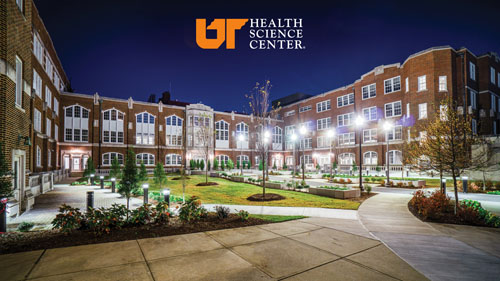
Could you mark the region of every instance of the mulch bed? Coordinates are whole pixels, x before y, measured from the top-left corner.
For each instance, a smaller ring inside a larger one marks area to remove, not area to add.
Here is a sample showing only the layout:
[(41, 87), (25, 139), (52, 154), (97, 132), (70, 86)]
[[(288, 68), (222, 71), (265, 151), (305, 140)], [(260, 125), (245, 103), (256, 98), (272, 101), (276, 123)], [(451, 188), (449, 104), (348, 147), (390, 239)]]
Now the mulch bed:
[[(172, 178), (170, 179), (172, 180), (182, 180), (182, 177), (174, 177)], [(190, 177), (186, 176), (183, 178), (187, 180), (192, 179)]]
[(283, 196), (278, 194), (270, 193), (266, 193), (264, 198), (262, 193), (258, 193), (260, 194), (255, 194), (248, 197), (247, 200), (252, 201), (273, 201), (286, 199), (287, 198)]
[(108, 234), (104, 234), (100, 236), (95, 236), (92, 232), (85, 230), (78, 230), (68, 235), (55, 230), (40, 231), (28, 232), (24, 233), (18, 232), (10, 232), (0, 236), (0, 254), (4, 254), (43, 249), (47, 249), (90, 244), (111, 242), (176, 235), (183, 234), (249, 226), (272, 223), (269, 221), (251, 217), (247, 221), (243, 221), (235, 214), (230, 214), (228, 218), (222, 219), (218, 219), (216, 213), (209, 213), (208, 217), (199, 221), (188, 223), (182, 223), (176, 218), (172, 218), (168, 224), (156, 225), (148, 225), (118, 229), (114, 229)]
[(215, 182), (211, 182), (205, 183), (207, 182), (204, 182), (196, 184), (196, 186), (214, 186), (219, 184)]
[(478, 226), (491, 227), (488, 225), (483, 221), (478, 219), (479, 220), (474, 220), (473, 222), (469, 221), (465, 222), (461, 218), (457, 216), (452, 212), (442, 213), (442, 216), (438, 219), (424, 219), (417, 211), (417, 209), (412, 206), (409, 201), (408, 206), (408, 208), (413, 215), (422, 221), (429, 222), (443, 223), (450, 224), (467, 225)]

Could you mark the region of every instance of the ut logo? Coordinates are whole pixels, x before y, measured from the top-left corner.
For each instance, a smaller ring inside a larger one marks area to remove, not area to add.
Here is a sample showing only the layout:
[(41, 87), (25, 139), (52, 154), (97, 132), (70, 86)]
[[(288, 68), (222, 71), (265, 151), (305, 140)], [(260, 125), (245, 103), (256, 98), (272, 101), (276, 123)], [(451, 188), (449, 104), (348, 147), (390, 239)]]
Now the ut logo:
[[(226, 41), (226, 49), (235, 49), (235, 30), (241, 29), (246, 23), (249, 19), (214, 19), (212, 23), (207, 27), (206, 24), (206, 19), (196, 19), (196, 41), (199, 47), (205, 49), (217, 49), (221, 46), (224, 41)], [(214, 39), (206, 39), (206, 30), (217, 30), (217, 37)]]

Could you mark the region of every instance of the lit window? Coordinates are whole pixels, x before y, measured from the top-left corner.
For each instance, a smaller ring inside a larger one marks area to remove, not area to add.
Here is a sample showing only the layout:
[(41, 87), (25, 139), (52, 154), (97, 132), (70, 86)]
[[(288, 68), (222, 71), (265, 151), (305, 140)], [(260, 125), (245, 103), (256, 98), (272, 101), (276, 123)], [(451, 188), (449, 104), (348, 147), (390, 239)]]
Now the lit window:
[(470, 79), (474, 80), (475, 82), (476, 78), (476, 65), (474, 63), (470, 62), (469, 61), (470, 75)]
[(373, 84), (362, 87), (362, 99), (366, 99), (375, 97), (376, 95), (376, 85), (375, 83)]
[(363, 161), (365, 165), (377, 165), (377, 162), (378, 158), (377, 153), (373, 151), (369, 151), (369, 152), (364, 153), (364, 158), (363, 156), (364, 161)]
[(331, 106), (331, 104), (330, 100), (325, 100), (327, 101), (323, 101), (316, 104), (318, 114), (320, 112), (321, 112), (325, 111), (330, 110)]
[(405, 91), (408, 92), (409, 92), (409, 79), (407, 76), (405, 79)]
[(224, 120), (220, 120), (215, 123), (215, 128), (216, 140), (224, 141), (228, 141), (229, 131), (229, 123), (225, 122)]
[(385, 104), (385, 117), (387, 118), (396, 116), (400, 116), (402, 114), (401, 101), (396, 101), (398, 102), (394, 102)]
[[(136, 114), (136, 144), (143, 144), (152, 145), (154, 144), (155, 130), (155, 118), (153, 115), (146, 112)], [(113, 118), (113, 115), (110, 117)]]
[(377, 142), (377, 129), (375, 128), (373, 129), (369, 129), (363, 130), (363, 142), (366, 143)]
[(165, 126), (166, 139), (167, 145), (177, 146), (181, 146), (182, 144), (182, 129), (183, 119), (182, 119), (175, 115), (171, 115), (171, 116), (166, 117), (166, 128)]
[(136, 155), (136, 164), (139, 165), (142, 163), (143, 163), (146, 165), (154, 165), (155, 159), (154, 155), (153, 154), (145, 153), (140, 153)]
[(123, 165), (123, 159), (124, 161), (123, 154), (122, 154), (114, 152), (110, 152), (108, 153), (104, 153), (102, 159), (102, 165), (105, 166), (110, 166), (115, 158), (116, 158), (119, 164), (122, 165)]
[(182, 160), (181, 155), (175, 154), (168, 154), (167, 156), (166, 154), (165, 165), (169, 165), (176, 166), (182, 165)]
[(39, 146), (36, 146), (36, 163), (37, 167), (41, 167), (41, 150)]
[(365, 108), (363, 110), (363, 115), (364, 113), (365, 120), (371, 121), (373, 120), (377, 120), (377, 107), (373, 106), (375, 107)]
[(65, 132), (64, 136), (66, 141), (84, 142), (88, 142), (89, 110), (78, 105), (74, 105), (65, 108)]
[(427, 117), (427, 103), (421, 103), (423, 104), (419, 104), (419, 119), (426, 119)]
[(424, 75), (419, 77), (418, 78), (418, 91), (422, 91), (427, 90), (426, 79), (426, 75)]
[(337, 108), (349, 105), (354, 104), (354, 93), (351, 93), (349, 94), (337, 97)]
[(327, 117), (327, 118), (318, 119), (317, 122), (317, 130), (322, 130), (329, 129), (331, 126), (331, 117)]
[(447, 76), (439, 76), (439, 91), (447, 91)]
[(15, 97), (15, 103), (20, 107), (22, 107), (23, 84), (23, 64), (21, 60), (17, 55), (16, 57), (16, 78)]

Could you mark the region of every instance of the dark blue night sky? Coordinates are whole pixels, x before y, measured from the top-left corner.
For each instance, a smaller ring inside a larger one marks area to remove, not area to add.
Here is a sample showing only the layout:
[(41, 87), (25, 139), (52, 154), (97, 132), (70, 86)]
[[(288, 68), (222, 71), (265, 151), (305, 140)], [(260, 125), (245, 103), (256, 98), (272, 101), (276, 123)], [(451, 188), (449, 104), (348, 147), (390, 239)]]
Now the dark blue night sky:
[[(158, 96), (171, 88), (173, 99), (191, 102), (202, 102), (220, 110), (242, 110), (246, 102), (245, 96), (255, 84), (269, 78), (273, 86), (271, 93), (272, 100), (296, 92), (316, 94), (349, 84), (378, 65), (402, 62), (411, 54), (433, 46), (450, 45), (456, 48), (465, 46), (477, 55), (489, 51), (500, 52), (500, 6), (497, 1), (371, 1), (364, 3), (353, 1), (334, 2), (330, 1), (289, 1), (268, 3), (264, 2), (216, 1), (205, 1), (198, 5), (191, 1), (115, 1), (105, 0), (63, 1), (34, 0), (54, 43), (59, 56), (76, 92), (90, 94), (97, 92), (104, 96), (145, 100), (153, 93)], [(248, 23), (236, 36), (236, 50), (205, 50), (198, 47), (195, 41), (195, 18), (256, 18), (303, 18), (305, 50), (249, 50)]]

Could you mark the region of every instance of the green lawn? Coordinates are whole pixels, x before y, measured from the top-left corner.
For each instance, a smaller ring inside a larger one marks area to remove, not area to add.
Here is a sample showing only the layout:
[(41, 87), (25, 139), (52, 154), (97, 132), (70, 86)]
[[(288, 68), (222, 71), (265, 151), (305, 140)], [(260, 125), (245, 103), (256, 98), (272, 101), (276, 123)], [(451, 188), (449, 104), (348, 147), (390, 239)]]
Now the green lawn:
[(291, 216), (273, 215), (255, 215), (251, 214), (250, 217), (258, 218), (272, 222), (282, 222), (299, 219), (306, 218), (305, 216)]
[[(279, 194), (287, 198), (286, 199), (277, 201), (263, 202), (248, 201), (246, 198), (257, 193), (262, 193), (262, 188), (251, 184), (233, 182), (225, 179), (209, 177), (209, 181), (218, 183), (220, 185), (212, 186), (196, 186), (196, 184), (205, 181), (205, 177), (200, 175), (192, 175), (189, 180), (186, 180), (186, 195), (199, 197), (203, 203), (214, 204), (251, 205), (278, 206), (311, 207), (336, 208), (339, 209), (358, 209), (359, 203), (350, 201), (330, 198), (300, 192), (272, 189), (267, 188), (266, 192)], [(171, 180), (171, 177), (168, 177), (167, 183), (163, 184), (163, 188), (167, 187), (171, 189), (171, 194), (179, 196), (182, 196), (182, 180)], [(149, 179), (150, 191), (160, 190), (158, 185), (154, 183), (152, 179)]]

